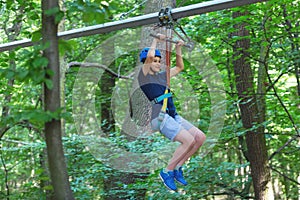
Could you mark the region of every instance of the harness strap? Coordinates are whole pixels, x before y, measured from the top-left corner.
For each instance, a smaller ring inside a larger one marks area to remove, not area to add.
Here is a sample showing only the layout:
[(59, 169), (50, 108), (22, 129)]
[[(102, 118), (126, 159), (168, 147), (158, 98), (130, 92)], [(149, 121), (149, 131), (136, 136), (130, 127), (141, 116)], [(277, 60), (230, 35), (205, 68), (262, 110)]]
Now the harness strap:
[[(167, 97), (163, 99), (163, 105), (159, 114), (158, 119), (158, 123), (159, 125), (157, 126), (161, 127), (160, 126), (163, 120), (167, 109), (167, 105), (168, 97)], [(169, 94), (167, 87), (164, 94), (165, 95), (160, 95), (163, 96), (168, 96), (168, 94), (172, 95), (171, 94), (170, 92)]]
[(170, 94), (166, 89), (167, 93), (165, 93), (162, 95), (156, 98), (151, 101), (153, 103), (151, 104), (156, 104), (172, 96), (171, 92)]
[[(167, 106), (167, 102), (168, 98), (164, 98), (163, 101), (163, 105), (161, 110), (162, 112), (166, 112)], [(168, 93), (168, 89), (165, 90), (165, 95), (170, 94), (172, 93)]]
[[(171, 52), (171, 43), (167, 41), (166, 42), (166, 81), (167, 85), (165, 90), (165, 94), (169, 93), (168, 88), (170, 88), (170, 72), (171, 58), (170, 60)], [(163, 102), (163, 106), (162, 107), (161, 112), (165, 113), (167, 108), (167, 102), (168, 98), (165, 98)], [(172, 30), (173, 29), (167, 28), (166, 33), (167, 33), (167, 37), (170, 36), (171, 36)]]

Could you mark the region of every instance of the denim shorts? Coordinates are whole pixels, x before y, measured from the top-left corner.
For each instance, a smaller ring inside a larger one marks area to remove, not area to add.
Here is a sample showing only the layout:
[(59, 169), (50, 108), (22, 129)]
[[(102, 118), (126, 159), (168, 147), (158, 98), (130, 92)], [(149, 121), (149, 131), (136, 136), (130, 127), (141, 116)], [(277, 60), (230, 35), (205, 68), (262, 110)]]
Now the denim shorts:
[[(164, 113), (163, 116), (160, 116), (156, 118), (151, 121), (151, 127), (153, 131), (159, 131), (166, 137), (172, 141), (174, 141), (174, 139), (179, 132), (184, 129), (187, 130), (188, 130), (195, 126), (193, 125), (189, 122), (177, 114), (174, 118), (169, 115), (170, 114)], [(161, 117), (161, 119), (158, 118)]]

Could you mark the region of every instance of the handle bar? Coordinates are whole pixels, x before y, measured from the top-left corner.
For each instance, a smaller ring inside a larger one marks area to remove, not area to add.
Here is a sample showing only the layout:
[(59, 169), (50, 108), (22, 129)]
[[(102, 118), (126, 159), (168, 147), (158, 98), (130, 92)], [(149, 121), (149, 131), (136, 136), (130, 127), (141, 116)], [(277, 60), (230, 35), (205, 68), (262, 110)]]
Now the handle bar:
[[(194, 48), (194, 44), (191, 42), (187, 42), (189, 43), (186, 43), (182, 46), (184, 46), (191, 50)], [(164, 40), (172, 43), (177, 44), (177, 41), (175, 41), (169, 38), (165, 38)], [(160, 39), (158, 36), (151, 33), (150, 32), (150, 36), (155, 38)]]

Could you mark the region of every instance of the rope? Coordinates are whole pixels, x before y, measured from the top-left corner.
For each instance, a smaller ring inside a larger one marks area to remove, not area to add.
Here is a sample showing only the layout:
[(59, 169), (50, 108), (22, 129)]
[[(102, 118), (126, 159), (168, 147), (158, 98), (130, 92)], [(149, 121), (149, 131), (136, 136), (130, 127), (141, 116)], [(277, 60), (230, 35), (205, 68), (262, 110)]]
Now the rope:
[[(165, 95), (166, 94), (169, 92), (170, 84), (170, 69), (171, 61), (170, 57), (171, 53), (171, 42), (167, 40), (166, 41), (166, 77), (167, 83), (165, 91)], [(167, 106), (168, 98), (165, 98), (163, 101), (163, 105), (161, 110), (162, 112), (166, 112)], [(173, 29), (167, 29), (167, 33), (166, 35), (167, 37), (171, 34), (172, 30)]]
[[(170, 88), (170, 74), (171, 58), (171, 44), (170, 42), (166, 40), (166, 69), (167, 83), (167, 87)], [(166, 35), (167, 37), (171, 35), (171, 33), (172, 29), (167, 29), (167, 33)]]

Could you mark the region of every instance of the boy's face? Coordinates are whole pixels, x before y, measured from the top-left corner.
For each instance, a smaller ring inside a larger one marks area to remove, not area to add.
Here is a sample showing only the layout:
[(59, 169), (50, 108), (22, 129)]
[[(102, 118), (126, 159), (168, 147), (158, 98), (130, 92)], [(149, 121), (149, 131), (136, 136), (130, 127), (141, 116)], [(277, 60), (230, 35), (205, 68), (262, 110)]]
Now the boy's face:
[(161, 68), (161, 58), (159, 57), (155, 57), (152, 63), (151, 64), (151, 70), (155, 73), (159, 72)]

